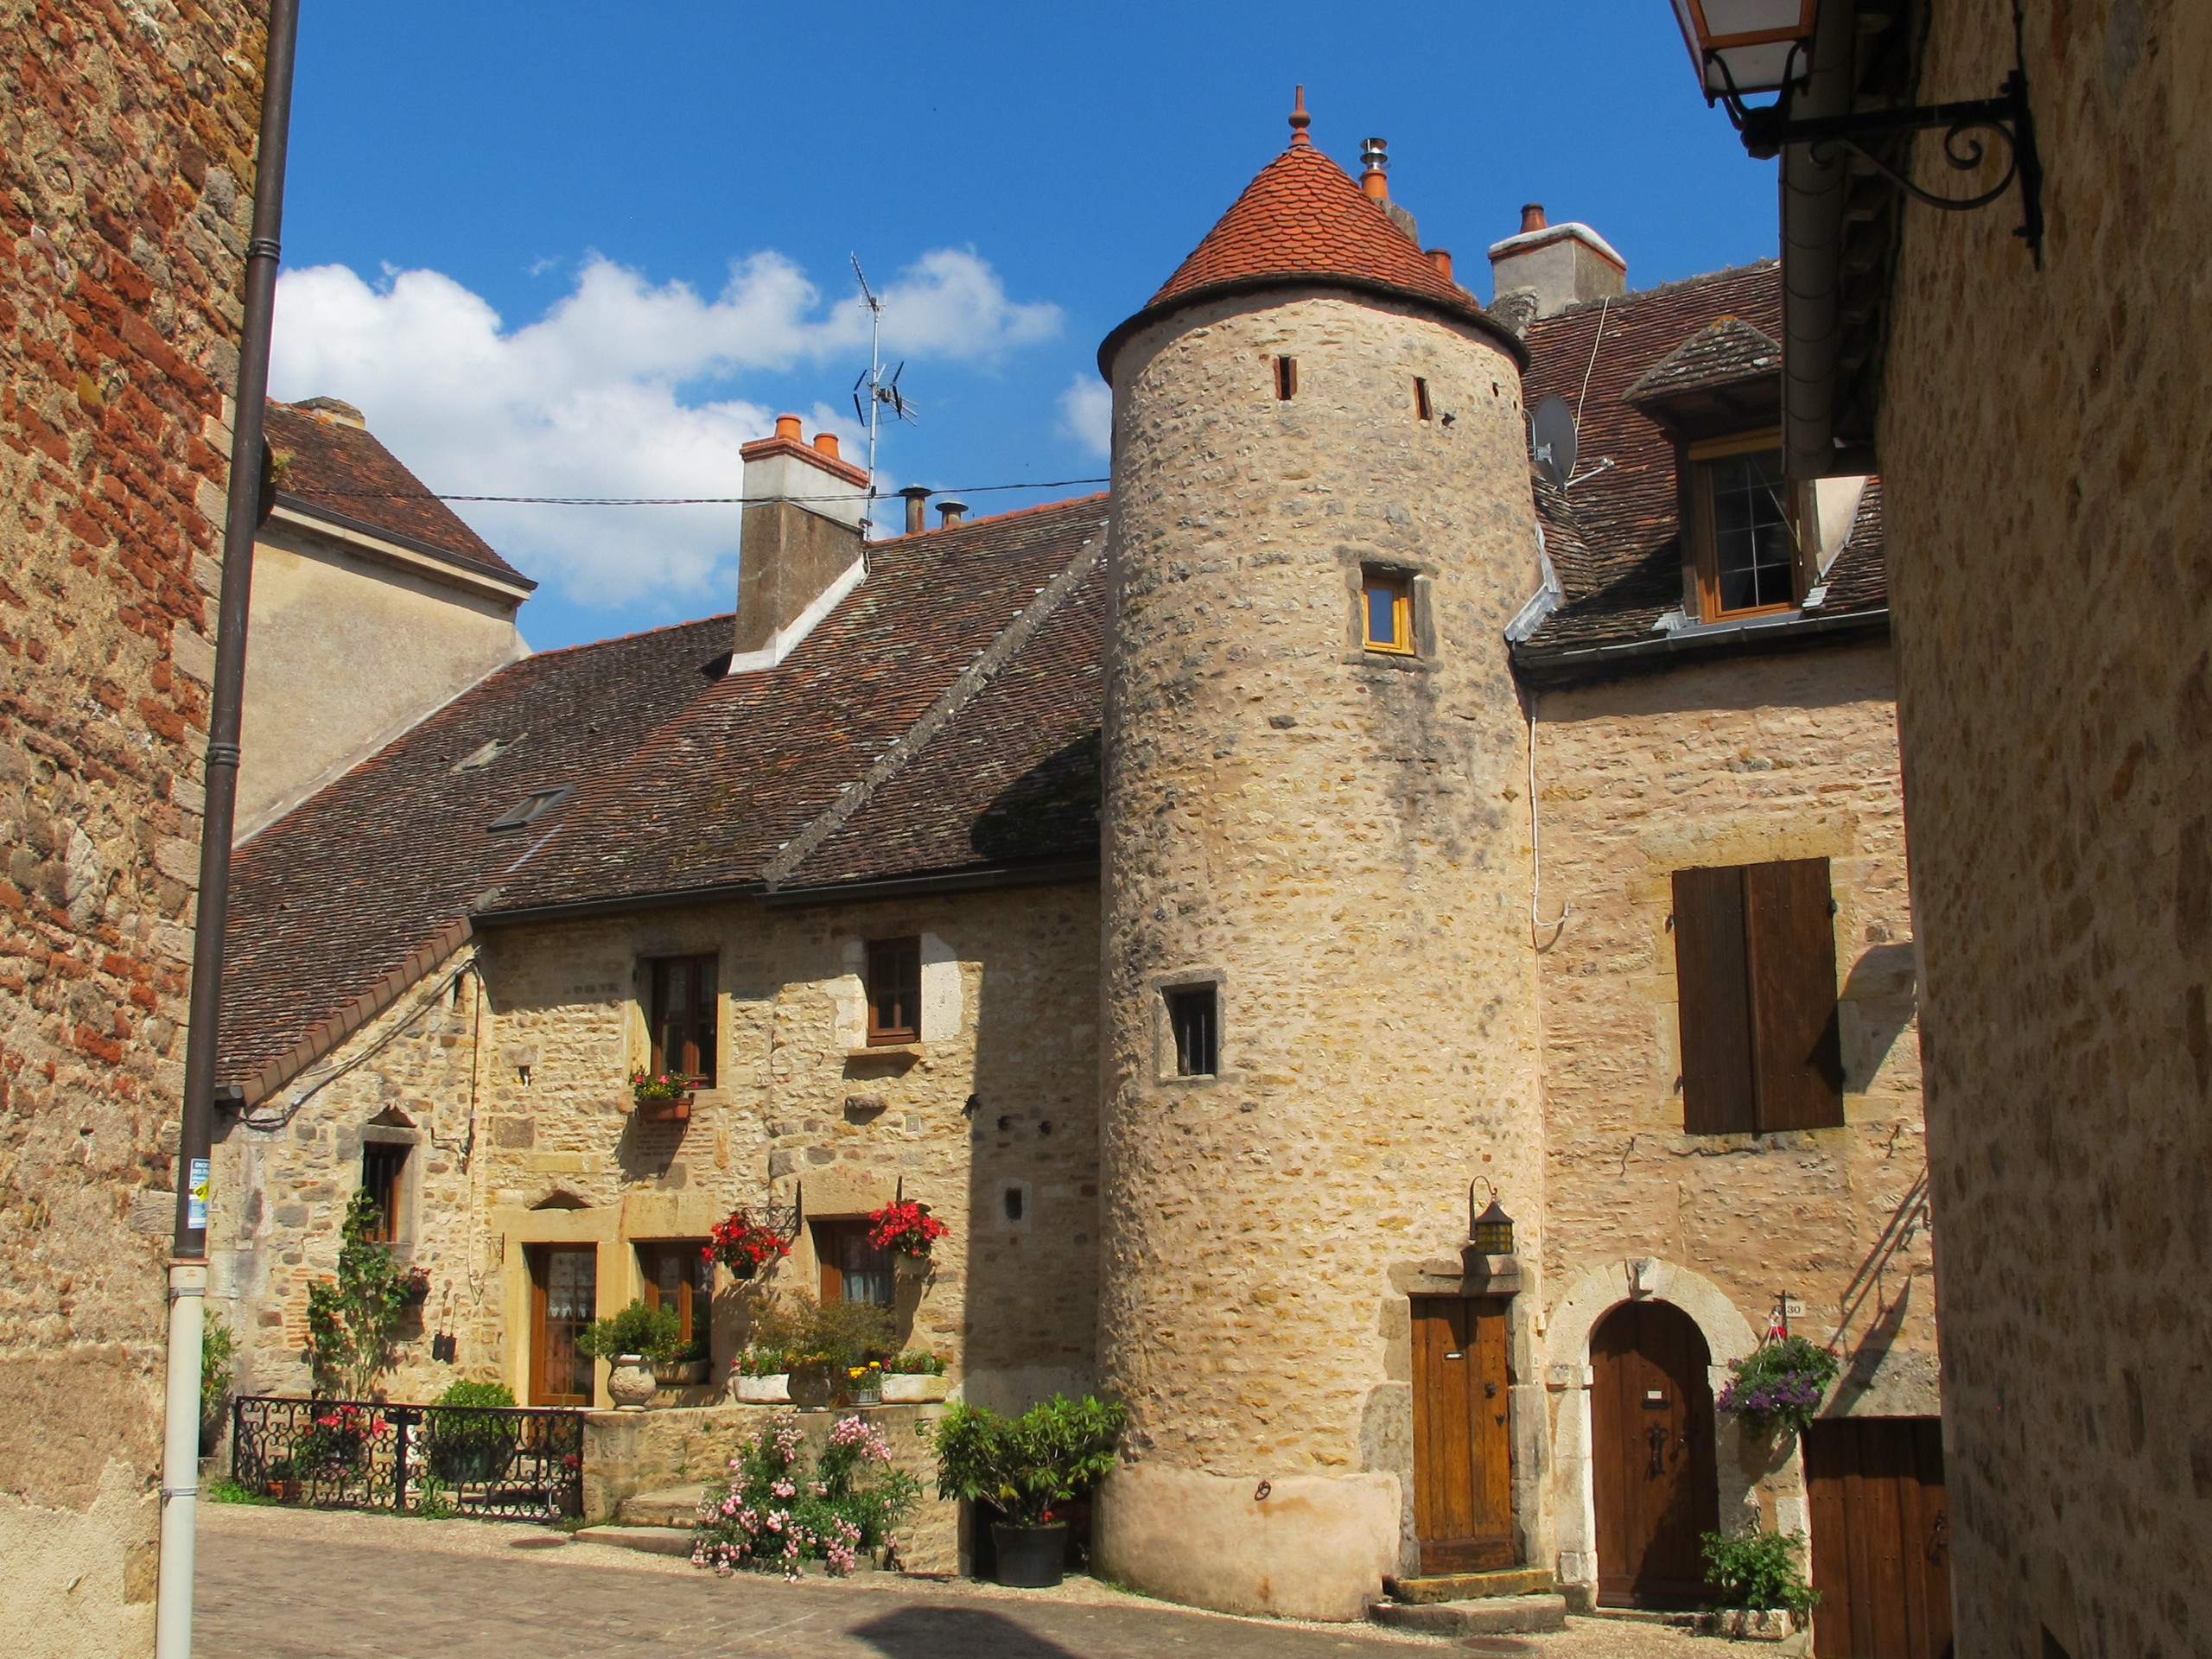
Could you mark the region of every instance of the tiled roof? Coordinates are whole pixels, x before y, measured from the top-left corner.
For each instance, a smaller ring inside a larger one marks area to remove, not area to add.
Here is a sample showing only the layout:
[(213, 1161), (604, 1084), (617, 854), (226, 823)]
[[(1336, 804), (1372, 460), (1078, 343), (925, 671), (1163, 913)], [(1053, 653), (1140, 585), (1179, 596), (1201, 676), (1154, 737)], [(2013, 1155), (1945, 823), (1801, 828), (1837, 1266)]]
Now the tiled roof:
[[(1743, 385), (1743, 370), (1780, 331), (1780, 267), (1770, 259), (1599, 302), (1584, 302), (1529, 326), (1526, 404), (1532, 409), (1549, 394), (1580, 405), (1579, 480), (1569, 493), (1539, 493), (1538, 507), (1564, 591), (1563, 602), (1515, 651), (1524, 669), (1537, 658), (1649, 640), (1661, 617), (1681, 606), (1683, 591), (1675, 445), (1628, 394), (1641, 384), (1649, 399), (1656, 370), (1666, 363), (1670, 393), (1727, 378)], [(1879, 489), (1871, 486), (1821, 615), (1830, 620), (1885, 609)]]
[(520, 582), (518, 573), (365, 429), (273, 401), (266, 411), (266, 442), (288, 461), (278, 493), (308, 512), (348, 520), (371, 530), (389, 532)]
[(1682, 392), (1780, 374), (1783, 364), (1782, 347), (1771, 337), (1738, 317), (1725, 316), (1702, 328), (1647, 370), (1624, 392), (1624, 400), (1632, 404), (1653, 402)]

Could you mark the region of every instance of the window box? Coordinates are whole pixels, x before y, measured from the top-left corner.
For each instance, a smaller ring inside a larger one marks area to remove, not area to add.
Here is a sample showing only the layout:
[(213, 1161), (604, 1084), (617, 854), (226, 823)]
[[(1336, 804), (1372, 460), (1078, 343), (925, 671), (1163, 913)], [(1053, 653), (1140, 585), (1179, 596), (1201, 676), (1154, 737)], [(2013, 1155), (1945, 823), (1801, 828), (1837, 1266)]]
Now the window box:
[(701, 1386), (708, 1381), (709, 1361), (682, 1359), (656, 1363), (652, 1368), (656, 1382), (660, 1388), (678, 1388)]
[(688, 1092), (677, 1096), (633, 1099), (633, 1116), (640, 1121), (649, 1122), (685, 1122), (690, 1118), (694, 1095)]

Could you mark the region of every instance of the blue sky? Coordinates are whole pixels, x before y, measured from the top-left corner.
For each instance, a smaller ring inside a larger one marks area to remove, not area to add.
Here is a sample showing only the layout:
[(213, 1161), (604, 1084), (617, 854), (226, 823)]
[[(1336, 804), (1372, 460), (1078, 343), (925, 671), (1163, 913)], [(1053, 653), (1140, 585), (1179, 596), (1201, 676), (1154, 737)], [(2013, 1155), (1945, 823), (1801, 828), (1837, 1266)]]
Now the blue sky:
[[(1524, 200), (1594, 225), (1627, 258), (1636, 288), (1774, 252), (1773, 170), (1747, 161), (1723, 118), (1704, 108), (1666, 0), (1351, 6), (1125, 3), (1103, 6), (531, 3), (327, 0), (304, 8), (274, 387), (280, 397), (328, 392), (361, 404), (373, 429), (435, 489), (486, 493), (735, 494), (735, 448), (781, 409), (843, 416), (867, 350), (847, 257), (856, 251), (892, 302), (886, 325), (922, 422), (889, 435), (880, 460), (889, 482), (962, 486), (1090, 477), (1105, 470), (1080, 399), (1102, 335), (1146, 299), (1285, 140), (1293, 85), (1306, 83), (1316, 142), (1351, 169), (1365, 136), (1389, 140), (1394, 193), (1486, 296), (1485, 245), (1516, 230)], [(726, 608), (734, 597), (738, 508), (461, 508), (505, 554), (543, 584), (522, 620), (541, 649)], [(979, 513), (1048, 496), (972, 496)]]

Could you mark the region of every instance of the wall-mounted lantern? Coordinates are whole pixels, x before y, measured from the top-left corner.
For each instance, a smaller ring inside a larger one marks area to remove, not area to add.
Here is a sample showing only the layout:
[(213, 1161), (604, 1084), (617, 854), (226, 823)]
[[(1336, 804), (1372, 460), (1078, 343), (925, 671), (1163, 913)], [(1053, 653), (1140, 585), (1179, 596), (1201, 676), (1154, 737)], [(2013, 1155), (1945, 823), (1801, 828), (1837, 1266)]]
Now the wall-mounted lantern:
[[(1967, 211), (1995, 202), (2018, 180), (2024, 220), (2018, 230), (2039, 268), (2043, 231), (2042, 175), (2028, 93), (2018, 16), (2015, 14), (2016, 62), (1995, 98), (1799, 118), (1792, 108), (1813, 78), (1815, 34), (1824, 6), (1855, 10), (1854, 0), (1672, 0), (1707, 104), (1723, 105), (1752, 157), (1772, 160), (1785, 146), (1806, 144), (1815, 164), (1826, 166), (1845, 148), (1916, 200), (1946, 211)], [(1863, 141), (1885, 133), (1943, 129), (1942, 159), (1955, 171), (1979, 169), (1986, 150), (1978, 134), (1987, 133), (2004, 143), (2011, 162), (1996, 185), (1971, 197), (1948, 197), (1925, 190), (1864, 147)], [(1771, 94), (1772, 104), (1751, 106), (1745, 99)]]
[[(1471, 1183), (1469, 1192), (1469, 1243), (1477, 1253), (1486, 1255), (1510, 1255), (1514, 1253), (1515, 1224), (1498, 1201), (1495, 1186), (1485, 1178), (1478, 1176)], [(1478, 1185), (1489, 1189), (1490, 1203), (1478, 1216), (1475, 1210), (1475, 1190)]]

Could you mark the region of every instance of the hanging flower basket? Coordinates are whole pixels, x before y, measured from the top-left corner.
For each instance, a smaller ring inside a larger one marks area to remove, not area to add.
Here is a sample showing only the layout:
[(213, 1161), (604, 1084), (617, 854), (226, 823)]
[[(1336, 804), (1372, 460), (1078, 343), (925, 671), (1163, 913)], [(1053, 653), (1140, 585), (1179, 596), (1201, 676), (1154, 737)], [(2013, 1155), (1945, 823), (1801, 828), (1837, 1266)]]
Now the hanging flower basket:
[(430, 1277), (427, 1269), (418, 1268), (407, 1270), (401, 1277), (398, 1285), (402, 1306), (409, 1308), (419, 1308), (427, 1301), (431, 1287)]
[(780, 1260), (790, 1252), (791, 1242), (768, 1226), (753, 1222), (741, 1207), (710, 1229), (710, 1240), (702, 1253), (706, 1259), (721, 1264), (736, 1280), (753, 1280), (763, 1268)]
[(1758, 1430), (1801, 1433), (1812, 1421), (1840, 1367), (1836, 1357), (1802, 1337), (1786, 1337), (1764, 1344), (1748, 1357), (1729, 1363), (1733, 1375), (1715, 1402), (1718, 1410), (1735, 1416)]
[(869, 1243), (873, 1248), (894, 1254), (897, 1269), (910, 1275), (926, 1272), (933, 1243), (950, 1231), (948, 1225), (930, 1215), (926, 1205), (918, 1202), (895, 1202), (869, 1214)]

